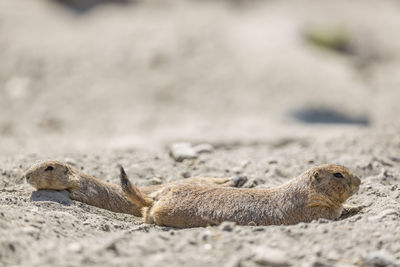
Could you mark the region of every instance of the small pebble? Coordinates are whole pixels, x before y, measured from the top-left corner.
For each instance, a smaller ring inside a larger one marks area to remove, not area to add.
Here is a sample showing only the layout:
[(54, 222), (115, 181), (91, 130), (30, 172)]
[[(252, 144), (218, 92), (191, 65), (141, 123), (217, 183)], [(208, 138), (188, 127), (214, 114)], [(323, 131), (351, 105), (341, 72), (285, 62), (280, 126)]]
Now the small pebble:
[(101, 226), (101, 228), (103, 231), (110, 232), (110, 228), (109, 225), (105, 224)]
[(254, 262), (261, 266), (273, 266), (277, 267), (290, 266), (290, 263), (286, 260), (287, 256), (285, 252), (281, 250), (269, 248), (270, 247), (259, 246), (254, 249)]
[(203, 232), (199, 233), (199, 236), (198, 236), (200, 240), (205, 241), (211, 238), (212, 234), (213, 233), (209, 230), (204, 230), (206, 231), (201, 231)]
[(227, 222), (222, 222), (219, 226), (218, 228), (223, 231), (231, 232), (235, 227), (236, 225), (236, 223), (232, 222), (225, 221)]
[(384, 250), (380, 250), (378, 251), (374, 251), (370, 253), (365, 257), (364, 256), (365, 265), (368, 266), (383, 266), (388, 267), (395, 266), (399, 266), (394, 256), (393, 256), (388, 252)]
[(157, 177), (153, 177), (155, 178), (152, 178), (151, 183), (153, 185), (157, 185), (162, 184), (162, 182), (161, 178)]
[(179, 174), (184, 178), (188, 178), (191, 177), (191, 173), (189, 172), (183, 172)]
[(115, 242), (113, 242), (107, 246), (106, 249), (108, 250), (115, 251), (113, 252), (118, 253), (118, 249)]
[(246, 168), (250, 163), (250, 161), (246, 160), (244, 160), (240, 162), (240, 165), (242, 169)]
[(196, 159), (198, 156), (197, 152), (193, 149), (190, 143), (186, 142), (181, 142), (172, 144), (170, 150), (170, 154), (174, 160), (180, 162), (186, 159)]
[(16, 250), (14, 244), (11, 244), (11, 242), (8, 246), (11, 251), (14, 252)]
[(338, 261), (336, 260), (340, 259), (341, 255), (336, 251), (335, 250), (331, 250), (327, 253), (326, 258), (329, 260), (334, 261)]

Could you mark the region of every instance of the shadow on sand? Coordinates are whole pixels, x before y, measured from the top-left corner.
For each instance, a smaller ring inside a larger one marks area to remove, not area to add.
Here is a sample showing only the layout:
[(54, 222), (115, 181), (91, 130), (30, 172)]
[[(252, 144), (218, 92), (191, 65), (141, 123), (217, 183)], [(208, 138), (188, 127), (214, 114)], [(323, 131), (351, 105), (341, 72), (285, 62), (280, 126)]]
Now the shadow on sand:
[(58, 203), (63, 205), (67, 205), (68, 206), (72, 204), (72, 201), (69, 196), (69, 192), (65, 190), (60, 191), (52, 190), (40, 190), (32, 192), (31, 196), (31, 200), (34, 201), (49, 201)]
[(333, 109), (317, 108), (304, 108), (306, 109), (301, 109), (290, 112), (289, 115), (299, 121), (310, 124), (351, 124), (365, 126), (369, 126), (370, 122), (369, 118), (365, 116), (354, 116), (337, 111)]

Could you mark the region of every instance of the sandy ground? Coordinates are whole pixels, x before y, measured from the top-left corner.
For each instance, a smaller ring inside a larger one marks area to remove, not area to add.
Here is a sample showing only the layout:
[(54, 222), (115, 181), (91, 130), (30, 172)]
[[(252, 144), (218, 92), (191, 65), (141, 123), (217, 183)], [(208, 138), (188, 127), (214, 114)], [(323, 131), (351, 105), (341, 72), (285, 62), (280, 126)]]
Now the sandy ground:
[[(100, 4), (82, 14), (52, 1), (1, 0), (0, 8), (0, 266), (256, 266), (400, 266), (400, 70), (400, 5), (398, 1), (217, 1), (138, 1), (125, 4)], [(272, 186), (279, 185), (314, 165), (325, 163), (335, 163), (347, 166), (362, 178), (361, 189), (348, 203), (368, 206), (358, 214), (338, 221), (322, 220), (290, 226), (235, 226), (230, 224), (214, 227), (181, 230), (144, 224), (140, 218), (110, 212), (70, 200), (67, 192), (47, 191), (35, 192), (22, 178), (23, 171), (36, 161), (44, 159), (68, 160), (92, 175), (109, 182), (118, 183), (117, 164), (122, 164), (136, 184), (142, 185), (181, 179), (183, 174), (218, 176), (247, 175), (250, 180), (245, 186)], [(199, 159), (176, 162), (168, 155), (168, 147), (175, 141), (206, 142), (216, 147), (212, 153), (200, 155)], [(333, 28), (344, 30), (350, 50), (340, 51), (318, 47), (306, 38), (314, 30), (328, 32)], [(308, 123), (314, 117), (308, 110), (318, 111), (323, 123)], [(342, 123), (330, 123), (334, 114)]]

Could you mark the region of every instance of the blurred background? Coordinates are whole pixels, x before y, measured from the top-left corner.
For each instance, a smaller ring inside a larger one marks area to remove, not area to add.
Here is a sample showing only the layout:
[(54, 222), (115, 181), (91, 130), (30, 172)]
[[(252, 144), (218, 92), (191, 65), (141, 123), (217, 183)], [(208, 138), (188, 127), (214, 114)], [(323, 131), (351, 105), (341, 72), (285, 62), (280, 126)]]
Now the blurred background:
[(4, 154), (52, 151), (56, 152), (137, 147), (154, 148), (179, 140), (217, 142), (251, 142), (279, 137), (319, 137), (386, 129), (399, 125), (400, 99), (400, 1), (342, 1), (273, 1), (241, 0), (211, 1), (189, 0), (98, 1), (92, 0), (1, 0), (0, 5), (0, 149)]

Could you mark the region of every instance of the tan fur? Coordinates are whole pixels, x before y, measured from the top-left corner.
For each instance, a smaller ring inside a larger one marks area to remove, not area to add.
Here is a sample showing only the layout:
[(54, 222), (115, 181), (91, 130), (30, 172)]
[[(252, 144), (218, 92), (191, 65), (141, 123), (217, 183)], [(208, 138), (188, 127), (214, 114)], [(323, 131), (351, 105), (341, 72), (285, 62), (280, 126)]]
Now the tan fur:
[[(70, 165), (59, 161), (46, 161), (35, 164), (29, 168), (24, 175), (28, 183), (37, 189), (69, 190), (71, 199), (85, 203), (94, 206), (117, 212), (131, 214), (137, 216), (141, 216), (141, 207), (146, 205), (146, 200), (135, 204), (126, 197), (120, 186), (102, 181), (77, 169)], [(164, 187), (173, 184), (183, 183), (194, 184), (209, 186), (218, 186), (225, 187), (236, 186), (235, 179), (231, 178), (219, 178), (197, 177), (193, 177), (188, 179), (180, 180), (168, 184), (149, 186), (144, 186), (139, 188), (137, 194), (141, 194), (141, 200), (146, 199), (147, 195), (152, 196), (147, 199), (158, 198)]]
[[(287, 225), (302, 222), (309, 222), (316, 219), (322, 218), (334, 220), (340, 217), (343, 207), (343, 203), (352, 195), (357, 192), (361, 182), (359, 178), (346, 168), (342, 166), (329, 164), (315, 167), (305, 172), (282, 186), (266, 189), (229, 188), (184, 184), (177, 184), (163, 187), (160, 197), (147, 205), (143, 205), (143, 216), (145, 222), (161, 225), (181, 228), (196, 227), (218, 224), (224, 221), (232, 221), (242, 225)], [(130, 195), (130, 190), (123, 187), (125, 194)], [(343, 178), (335, 176), (341, 174)], [(120, 177), (123, 183), (124, 177)], [(135, 187), (129, 183), (129, 187)]]

